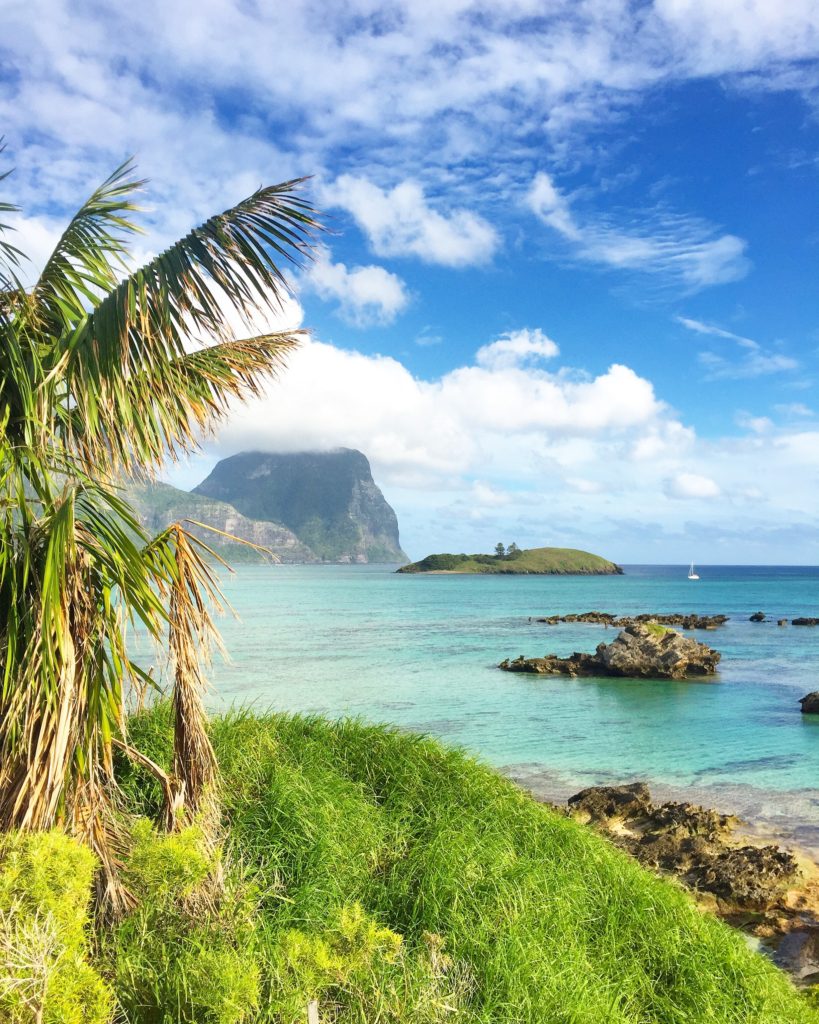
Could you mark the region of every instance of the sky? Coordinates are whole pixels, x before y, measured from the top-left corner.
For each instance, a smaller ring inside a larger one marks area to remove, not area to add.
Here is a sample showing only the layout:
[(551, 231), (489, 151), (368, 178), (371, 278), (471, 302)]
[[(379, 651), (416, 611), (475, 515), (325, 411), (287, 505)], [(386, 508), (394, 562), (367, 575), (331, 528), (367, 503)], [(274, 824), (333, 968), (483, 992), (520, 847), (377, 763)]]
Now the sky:
[(293, 294), (279, 323), (311, 332), (263, 398), (238, 408), (190, 461), (162, 474), (176, 486), (193, 487), (220, 458), (238, 451), (358, 448), (369, 457), (375, 479), (398, 514), (403, 546), (413, 558), (435, 551), (490, 551), (497, 542), (580, 547), (622, 562), (819, 564), (819, 0), (430, 0), (263, 3), (252, 0), (144, 0), (139, 4), (5, 0), (0, 7), (0, 133), (5, 136), (3, 199), (19, 204), (14, 242), (30, 254), (32, 281), (71, 212), (125, 158), (134, 154), (147, 185), (138, 263), (262, 185), (302, 176), (325, 225), (312, 262), (291, 276)]

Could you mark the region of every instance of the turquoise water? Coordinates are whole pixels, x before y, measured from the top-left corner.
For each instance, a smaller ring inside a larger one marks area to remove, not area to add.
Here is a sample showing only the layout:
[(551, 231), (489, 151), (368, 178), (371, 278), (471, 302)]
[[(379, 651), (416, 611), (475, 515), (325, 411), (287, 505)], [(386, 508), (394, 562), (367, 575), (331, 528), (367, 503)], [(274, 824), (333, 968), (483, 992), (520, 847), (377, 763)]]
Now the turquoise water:
[[(384, 566), (257, 566), (240, 568), (224, 588), (239, 617), (219, 620), (231, 662), (214, 665), (211, 704), (215, 710), (236, 704), (388, 721), (462, 745), (548, 796), (563, 795), (589, 783), (644, 778), (665, 787), (710, 791), (712, 802), (819, 831), (819, 718), (800, 715), (798, 698), (819, 687), (819, 628), (776, 627), (776, 618), (819, 614), (819, 568), (701, 567), (699, 583), (686, 580), (686, 567), (627, 567), (623, 577), (403, 576)], [(613, 632), (588, 624), (549, 626), (528, 621), (530, 616), (593, 610), (622, 614), (667, 611), (729, 614), (732, 620), (719, 631), (693, 634), (722, 651), (721, 672), (713, 681), (687, 682), (542, 678), (502, 673), (495, 666), (507, 656), (590, 651)], [(747, 616), (763, 609), (775, 621), (754, 625)]]

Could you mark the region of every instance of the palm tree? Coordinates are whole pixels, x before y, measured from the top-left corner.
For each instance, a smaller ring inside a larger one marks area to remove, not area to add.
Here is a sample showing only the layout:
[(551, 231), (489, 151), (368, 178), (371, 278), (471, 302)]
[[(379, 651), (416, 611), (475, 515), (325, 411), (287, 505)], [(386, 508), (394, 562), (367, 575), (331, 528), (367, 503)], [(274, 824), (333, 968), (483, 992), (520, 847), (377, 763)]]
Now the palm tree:
[[(128, 270), (126, 241), (134, 232), (135, 193), (142, 188), (129, 161), (102, 184), (72, 218), (34, 286), (26, 289), (20, 281), (21, 255), (0, 223), (0, 828), (44, 829), (61, 822), (91, 845), (103, 863), (102, 879), (110, 903), (116, 899), (116, 836), (112, 748), (118, 746), (157, 774), (165, 787), (168, 824), (200, 811), (215, 778), (215, 762), (205, 728), (201, 660), (214, 633), (208, 607), (220, 597), (207, 547), (178, 524), (149, 539), (116, 484), (123, 476), (153, 474), (166, 458), (177, 458), (195, 447), (198, 437), (224, 417), (232, 400), (258, 394), (265, 380), (279, 371), (301, 332), (279, 332), (238, 339), (230, 327), (231, 314), (250, 324), (255, 313), (280, 307), (287, 291), (282, 266), (307, 256), (316, 225), (310, 204), (298, 195), (303, 178), (259, 190), (243, 202), (202, 224), (139, 270)], [(159, 641), (167, 630), (174, 675), (175, 754), (172, 773), (168, 777), (128, 743), (124, 708), (128, 689), (147, 680), (129, 655), (125, 628), (137, 622)], [(0, 214), (16, 208), (0, 203)]]

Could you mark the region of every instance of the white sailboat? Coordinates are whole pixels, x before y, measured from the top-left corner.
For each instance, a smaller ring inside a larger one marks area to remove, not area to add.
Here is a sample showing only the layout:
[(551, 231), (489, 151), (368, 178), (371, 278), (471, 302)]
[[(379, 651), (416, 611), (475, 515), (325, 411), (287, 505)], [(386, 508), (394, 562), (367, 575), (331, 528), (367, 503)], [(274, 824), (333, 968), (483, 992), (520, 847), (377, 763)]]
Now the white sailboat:
[(698, 580), (700, 579), (699, 575), (695, 571), (693, 562), (692, 562), (689, 569), (688, 578), (690, 580)]

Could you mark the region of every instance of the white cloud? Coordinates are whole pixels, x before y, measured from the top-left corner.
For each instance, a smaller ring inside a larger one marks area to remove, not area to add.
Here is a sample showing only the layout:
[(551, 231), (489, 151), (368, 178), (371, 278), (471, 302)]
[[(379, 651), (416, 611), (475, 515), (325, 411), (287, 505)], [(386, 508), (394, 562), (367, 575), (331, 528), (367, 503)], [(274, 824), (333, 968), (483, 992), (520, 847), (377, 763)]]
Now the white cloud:
[(813, 410), (803, 403), (785, 403), (781, 404), (777, 404), (773, 407), (779, 414), (790, 419), (805, 419), (812, 418), (816, 415)]
[(535, 175), (527, 196), (527, 204), (540, 220), (556, 231), (569, 245), (572, 252), (579, 258), (611, 268), (663, 275), (680, 282), (692, 291), (708, 286), (733, 281), (745, 276), (751, 265), (745, 256), (746, 242), (731, 234), (717, 235), (712, 226), (695, 218), (663, 213), (646, 214), (644, 218), (649, 231), (624, 228), (600, 218), (592, 218), (582, 222), (573, 213), (570, 202), (557, 188), (549, 175), (541, 171)]
[(688, 68), (701, 74), (742, 72), (754, 67), (811, 58), (819, 47), (819, 4), (814, 0), (789, 0), (784, 4), (773, 3), (769, 0), (655, 0), (653, 9), (661, 32), (675, 39), (675, 46)]
[(715, 325), (706, 323), (695, 319), (678, 316), (676, 318), (678, 323), (690, 330), (700, 334), (709, 335), (736, 341), (743, 347), (754, 349), (758, 349), (760, 347), (756, 341), (719, 327)]
[(762, 435), (770, 433), (774, 428), (774, 423), (769, 417), (761, 416), (754, 416), (744, 412), (740, 412), (735, 417), (737, 425), (757, 435)]
[(678, 499), (712, 499), (720, 496), (721, 492), (719, 485), (713, 480), (708, 477), (695, 473), (681, 472), (666, 481), (664, 489), (668, 497)]
[(382, 256), (415, 256), (426, 262), (454, 267), (464, 267), (486, 263), (492, 256), (499, 242), (497, 232), (484, 219), (465, 209), (453, 208), (442, 214), (430, 206), (420, 185), (413, 181), (405, 181), (387, 192), (364, 178), (343, 175), (323, 190), (324, 202), (347, 210), (367, 236), (375, 252)]
[(727, 358), (723, 355), (707, 351), (699, 353), (698, 358), (707, 371), (707, 377), (712, 380), (723, 379), (747, 379), (795, 370), (800, 365), (794, 358), (778, 353), (770, 353), (754, 350), (739, 359)]
[[(465, 204), (453, 197), (465, 186), (473, 197), (500, 194), (547, 151), (578, 153), (570, 144), (586, 131), (625, 113), (650, 89), (711, 76), (752, 89), (797, 89), (809, 94), (816, 88), (819, 29), (816, 0), (662, 0), (638, 10), (626, 0), (594, 2), (515, 0), (499, 5), (483, 0), (399, 0), (385, 8), (366, 0), (324, 4), (319, 20), (310, 4), (266, 5), (210, 0), (197, 4), (148, 0), (139, 5), (78, 6), (68, 0), (35, 0), (4, 6), (2, 46), (6, 71), (0, 89), (3, 125), (20, 171), (20, 198), (36, 202), (45, 195), (50, 206), (74, 202), (127, 154), (137, 152), (164, 211), (156, 230), (165, 237), (265, 181), (306, 173), (370, 175), (384, 187), (416, 178), (435, 181), (445, 219)], [(485, 221), (465, 221), (455, 234), (471, 236), (470, 252), (489, 258), (495, 246)], [(722, 265), (730, 255), (712, 246), (710, 254)], [(500, 186), (486, 180), (486, 164), (491, 162)], [(456, 245), (446, 258), (464, 261)]]
[[(244, 449), (296, 450), (356, 446), (370, 457), (375, 478), (398, 513), (405, 547), (418, 557), (432, 550), (488, 550), (503, 536), (523, 546), (551, 543), (599, 550), (621, 561), (669, 560), (680, 545), (679, 561), (688, 560), (693, 538), (700, 561), (752, 561), (775, 551), (780, 560), (793, 560), (792, 545), (800, 535), (819, 557), (819, 533), (813, 529), (819, 462), (819, 434), (814, 430), (794, 430), (774, 424), (760, 433), (702, 439), (655, 393), (652, 383), (625, 366), (614, 366), (593, 377), (567, 367), (464, 365), (434, 380), (418, 380), (397, 359), (341, 349), (322, 341), (307, 340), (291, 358), (287, 372), (267, 388), (266, 397), (239, 408), (204, 455), (171, 478), (188, 487), (204, 478), (216, 458)], [(701, 516), (696, 523), (690, 519), (692, 508)], [(800, 558), (813, 558), (802, 545)]]
[(761, 344), (754, 340), (719, 327), (694, 319), (678, 316), (675, 320), (689, 330), (699, 334), (713, 336), (733, 341), (744, 351), (739, 358), (733, 358), (710, 351), (699, 352), (698, 358), (701, 364), (706, 367), (708, 379), (747, 379), (794, 370), (800, 366), (797, 360), (781, 352), (765, 350)]
[(360, 327), (392, 323), (409, 303), (409, 294), (401, 278), (382, 267), (373, 265), (357, 266), (348, 269), (343, 262), (334, 263), (327, 247), (319, 247), (316, 259), (302, 276), (302, 283), (325, 300), (336, 300), (345, 319)]
[(556, 343), (545, 335), (539, 328), (533, 329), (524, 329), (508, 332), (493, 342), (478, 349), (476, 359), (478, 365), (491, 369), (503, 369), (530, 364), (555, 357), (560, 353)]

